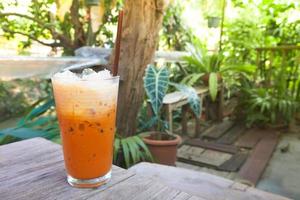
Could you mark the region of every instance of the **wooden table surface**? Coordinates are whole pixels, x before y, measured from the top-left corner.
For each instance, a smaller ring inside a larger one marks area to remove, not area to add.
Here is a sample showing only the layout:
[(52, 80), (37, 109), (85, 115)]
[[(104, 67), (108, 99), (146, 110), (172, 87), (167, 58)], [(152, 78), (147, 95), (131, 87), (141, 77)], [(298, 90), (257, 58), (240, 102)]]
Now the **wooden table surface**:
[(114, 166), (112, 172), (112, 178), (109, 183), (97, 189), (82, 189), (72, 188), (66, 181), (66, 172), (65, 172), (61, 146), (41, 138), (37, 138), (0, 146), (0, 200), (25, 199), (23, 200), (48, 199), (68, 200), (81, 199), (121, 200), (142, 199), (162, 199), (191, 200), (202, 199), (166, 186), (155, 180), (138, 175), (118, 167)]
[[(215, 200), (214, 195), (206, 198), (193, 196), (172, 187), (167, 186), (157, 179), (139, 175), (132, 171), (113, 166), (111, 182), (97, 189), (79, 189), (69, 186), (66, 180), (66, 173), (64, 169), (64, 165), (61, 146), (41, 138), (26, 140), (6, 145), (0, 146), (0, 200), (22, 199), (26, 200), (45, 199), (64, 199), (68, 200), (79, 199), (101, 199), (105, 200), (140, 199), (144, 200), (153, 199), (163, 200), (167, 199), (186, 200)], [(241, 195), (239, 199), (249, 199), (248, 196)], [(224, 197), (224, 200), (228, 198)]]

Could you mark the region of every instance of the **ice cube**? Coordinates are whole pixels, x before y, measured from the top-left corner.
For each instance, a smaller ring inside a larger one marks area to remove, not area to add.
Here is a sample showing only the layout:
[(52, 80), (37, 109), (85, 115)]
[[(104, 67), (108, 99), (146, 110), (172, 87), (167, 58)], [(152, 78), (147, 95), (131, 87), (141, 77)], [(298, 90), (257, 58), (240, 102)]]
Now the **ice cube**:
[(81, 77), (83, 80), (90, 80), (97, 79), (97, 74), (94, 70), (89, 68), (85, 68), (82, 72)]
[(82, 73), (82, 79), (85, 80), (101, 80), (105, 79), (110, 78), (112, 77), (110, 73), (110, 71), (106, 70), (99, 71), (97, 74), (94, 70), (90, 69), (84, 69)]
[(112, 76), (109, 70), (103, 69), (105, 70), (100, 71), (97, 73), (101, 79), (105, 79), (113, 77)]
[(54, 76), (54, 78), (57, 78), (65, 80), (79, 80), (79, 77), (74, 73), (68, 70), (65, 71), (56, 73)]
[(89, 68), (85, 68), (84, 70), (83, 68), (82, 75), (83, 76), (88, 76), (88, 75), (96, 73), (93, 69)]

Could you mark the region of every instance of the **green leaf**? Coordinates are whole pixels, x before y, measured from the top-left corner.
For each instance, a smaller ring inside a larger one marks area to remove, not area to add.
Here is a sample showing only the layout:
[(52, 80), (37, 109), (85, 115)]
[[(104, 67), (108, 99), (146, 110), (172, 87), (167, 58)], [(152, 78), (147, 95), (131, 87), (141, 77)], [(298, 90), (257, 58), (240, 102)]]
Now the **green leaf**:
[(254, 71), (255, 73), (257, 67), (255, 65), (245, 64), (246, 65), (238, 64), (227, 64), (226, 66), (222, 66), (220, 70), (220, 72), (225, 72), (229, 71), (236, 72), (243, 72), (250, 75), (254, 74)]
[(189, 75), (188, 75), (181, 80), (181, 84), (185, 84), (191, 86), (189, 83), (192, 78), (195, 74), (191, 74)]
[(0, 145), (2, 145), (18, 141), (19, 140), (21, 139), (18, 139), (15, 137), (8, 135), (4, 135), (6, 136), (0, 136)]
[(18, 126), (21, 126), (25, 124), (27, 120), (32, 120), (37, 117), (49, 110), (53, 105), (54, 107), (54, 102), (53, 98), (51, 98), (43, 104), (39, 106), (36, 107), (32, 110), (22, 119), (20, 121), (18, 124)]
[(211, 74), (210, 72), (209, 79), (209, 91), (212, 101), (215, 101), (217, 96), (218, 88), (218, 82), (217, 73), (212, 72)]
[(136, 136), (132, 138), (135, 140), (135, 141), (142, 149), (145, 153), (146, 157), (145, 157), (146, 159), (144, 160), (152, 161), (153, 163), (153, 158), (151, 153), (150, 152), (148, 148), (143, 141), (139, 136)]
[(120, 148), (120, 139), (119, 138), (115, 138), (114, 143), (114, 152), (113, 157), (113, 161), (115, 164), (118, 157), (118, 153)]
[(125, 166), (128, 168), (130, 165), (130, 158), (129, 149), (127, 144), (126, 137), (125, 139), (121, 139), (121, 143), (124, 157), (125, 162)]
[(48, 133), (48, 132), (40, 130), (36, 130), (29, 128), (10, 128), (6, 129), (0, 130), (0, 135), (9, 135), (15, 137), (19, 139), (28, 139), (36, 137), (40, 137), (49, 138)]
[(138, 155), (139, 148), (137, 144), (136, 144), (134, 139), (132, 137), (128, 137), (127, 139), (126, 137), (128, 148), (129, 146), (129, 152), (133, 161), (132, 165), (133, 163), (133, 165), (137, 163), (139, 160), (139, 153)]
[(190, 86), (194, 86), (196, 82), (198, 82), (200, 78), (205, 74), (203, 73), (199, 73), (197, 74), (193, 74), (193, 75), (189, 81), (188, 84)]
[(170, 83), (170, 85), (174, 86), (177, 89), (187, 97), (188, 101), (189, 104), (192, 110), (195, 114), (195, 115), (199, 117), (201, 113), (201, 105), (200, 101), (201, 101), (195, 89), (191, 87), (188, 87), (184, 85), (174, 83)]
[(151, 116), (151, 119), (145, 122), (143, 122), (143, 124), (140, 129), (140, 131), (144, 131), (152, 127), (157, 124), (159, 119), (158, 118), (157, 116), (153, 116), (152, 118)]
[(43, 126), (52, 121), (56, 119), (57, 118), (55, 118), (52, 116), (44, 116), (46, 117), (42, 117), (35, 119), (34, 121), (26, 122), (28, 123), (24, 124), (24, 127), (32, 128), (33, 127), (38, 127)]
[(159, 69), (152, 65), (148, 65), (144, 78), (144, 87), (146, 91), (146, 93), (151, 103), (152, 108), (155, 115), (158, 115), (161, 108), (162, 107), (163, 99), (166, 94), (168, 88), (169, 82), (169, 74), (168, 70), (164, 67)]
[(185, 84), (186, 85), (191, 86), (195, 85), (204, 74), (205, 73), (194, 73), (192, 74), (191, 74), (185, 77), (181, 82), (181, 84)]

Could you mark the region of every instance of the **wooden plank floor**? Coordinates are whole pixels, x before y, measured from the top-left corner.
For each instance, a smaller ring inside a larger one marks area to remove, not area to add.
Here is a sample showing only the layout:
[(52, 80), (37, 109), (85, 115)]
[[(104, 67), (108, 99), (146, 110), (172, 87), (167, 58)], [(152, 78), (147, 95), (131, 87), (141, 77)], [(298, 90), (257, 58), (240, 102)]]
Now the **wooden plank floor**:
[(208, 149), (214, 150), (222, 152), (234, 154), (238, 152), (238, 148), (232, 145), (228, 145), (220, 144), (213, 142), (208, 142), (204, 141), (201, 139), (189, 139), (191, 140), (187, 140), (183, 143), (189, 145), (203, 148)]
[(255, 185), (256, 185), (263, 172), (267, 165), (278, 142), (279, 138), (277, 134), (270, 132), (265, 132), (263, 137), (262, 138), (255, 147), (253, 151), (248, 159), (241, 169), (239, 173), (240, 178), (248, 181)]
[(264, 135), (265, 133), (265, 131), (260, 129), (253, 128), (248, 130), (247, 129), (246, 133), (239, 138), (236, 143), (236, 146), (243, 148), (254, 148), (255, 146)]
[(241, 124), (236, 124), (238, 125), (235, 125), (230, 129), (221, 137), (217, 140), (217, 143), (230, 145), (234, 143), (245, 131), (246, 130), (245, 126)]
[(183, 145), (179, 148), (178, 152), (177, 157), (179, 161), (181, 161), (192, 164), (200, 166), (205, 166), (215, 168), (219, 166), (231, 158), (233, 156), (230, 154), (221, 152), (202, 148), (188, 145)]
[[(278, 136), (273, 134), (274, 130), (268, 129), (259, 129), (257, 128), (247, 129), (242, 125), (236, 125), (231, 128), (226, 130), (225, 131), (220, 138), (208, 142), (201, 139), (190, 139), (185, 141), (183, 144), (198, 147), (202, 153), (208, 150), (223, 152), (233, 154), (230, 158), (225, 159), (221, 156), (216, 156), (217, 153), (210, 155), (214, 155), (204, 159), (199, 157), (195, 158), (192, 153), (188, 156), (183, 156), (179, 155), (179, 161), (180, 161), (202, 167), (207, 167), (213, 170), (220, 170), (226, 172), (238, 172), (238, 176), (247, 183), (255, 185), (259, 180), (268, 162), (272, 155), (272, 153), (276, 147), (278, 140)], [(184, 154), (184, 150), (180, 153)]]
[(243, 165), (246, 160), (248, 156), (248, 153), (241, 152), (234, 155), (228, 160), (222, 164), (223, 165), (218, 166), (218, 169), (223, 171), (234, 172), (238, 171), (242, 165)]
[(226, 120), (222, 122), (217, 124), (212, 125), (211, 127), (206, 130), (201, 135), (201, 137), (211, 139), (217, 139), (221, 136), (229, 129), (234, 125), (234, 122), (230, 120)]

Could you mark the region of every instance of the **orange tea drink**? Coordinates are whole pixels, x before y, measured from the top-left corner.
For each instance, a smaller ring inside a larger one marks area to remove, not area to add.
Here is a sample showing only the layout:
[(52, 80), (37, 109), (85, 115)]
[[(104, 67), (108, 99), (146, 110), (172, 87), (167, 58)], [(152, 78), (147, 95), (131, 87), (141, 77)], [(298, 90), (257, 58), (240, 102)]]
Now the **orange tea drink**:
[(57, 114), (60, 128), (62, 141), (65, 164), (68, 178), (67, 179), (69, 184), (76, 187), (97, 187), (107, 182), (111, 176), (113, 149), (113, 143), (115, 128), (116, 111), (119, 77), (112, 77), (108, 71), (93, 72), (91, 69), (85, 69), (82, 76), (77, 75), (69, 71), (55, 74), (52, 79), (53, 88)]

